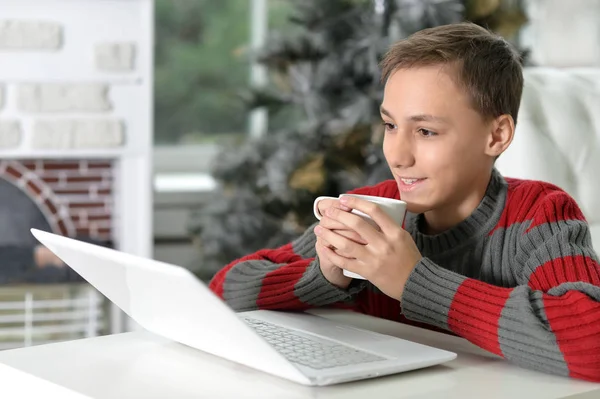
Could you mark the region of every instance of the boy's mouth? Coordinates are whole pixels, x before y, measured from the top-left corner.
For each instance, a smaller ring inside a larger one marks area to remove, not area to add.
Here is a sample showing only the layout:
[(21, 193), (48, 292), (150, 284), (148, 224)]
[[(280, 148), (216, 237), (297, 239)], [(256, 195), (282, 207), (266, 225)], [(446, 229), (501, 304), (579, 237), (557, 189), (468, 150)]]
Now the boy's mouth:
[(401, 181), (405, 184), (410, 185), (416, 182), (421, 179), (413, 178), (400, 178)]
[(398, 180), (399, 189), (404, 192), (410, 191), (414, 189), (422, 183), (425, 179), (423, 178), (415, 178), (411, 177), (409, 178), (399, 177)]

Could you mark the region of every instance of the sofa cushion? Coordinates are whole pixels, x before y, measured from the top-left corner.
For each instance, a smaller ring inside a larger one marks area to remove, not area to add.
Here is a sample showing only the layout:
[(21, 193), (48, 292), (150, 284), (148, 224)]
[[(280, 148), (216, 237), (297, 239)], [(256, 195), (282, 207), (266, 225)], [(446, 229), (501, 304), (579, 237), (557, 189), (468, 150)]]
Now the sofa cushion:
[(593, 245), (596, 251), (600, 251), (600, 69), (574, 69), (526, 68), (524, 72), (525, 85), (514, 140), (509, 148), (497, 161), (497, 168), (504, 176), (511, 177), (543, 180), (559, 186), (576, 199), (591, 227)]

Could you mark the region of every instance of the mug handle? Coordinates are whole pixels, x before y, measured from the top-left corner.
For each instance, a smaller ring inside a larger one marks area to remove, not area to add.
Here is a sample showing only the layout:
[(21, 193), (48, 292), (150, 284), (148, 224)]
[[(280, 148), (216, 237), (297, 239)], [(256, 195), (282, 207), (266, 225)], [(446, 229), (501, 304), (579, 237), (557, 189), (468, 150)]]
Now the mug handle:
[(318, 207), (318, 203), (323, 200), (326, 199), (331, 199), (336, 200), (340, 199), (338, 197), (324, 196), (320, 196), (316, 198), (313, 205), (313, 210), (314, 216), (318, 219), (316, 220), (321, 220), (322, 216), (319, 211)]

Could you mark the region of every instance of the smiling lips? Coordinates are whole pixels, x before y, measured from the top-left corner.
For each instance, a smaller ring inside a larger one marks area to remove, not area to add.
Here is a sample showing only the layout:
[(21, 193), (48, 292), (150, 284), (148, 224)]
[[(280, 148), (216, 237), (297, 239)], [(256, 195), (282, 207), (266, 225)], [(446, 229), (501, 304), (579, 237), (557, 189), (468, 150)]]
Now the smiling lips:
[(398, 178), (399, 185), (399, 189), (403, 192), (406, 192), (411, 191), (418, 187), (425, 179), (423, 178), (407, 178), (402, 177)]
[(402, 182), (408, 185), (410, 185), (414, 183), (420, 179), (414, 178), (401, 178)]

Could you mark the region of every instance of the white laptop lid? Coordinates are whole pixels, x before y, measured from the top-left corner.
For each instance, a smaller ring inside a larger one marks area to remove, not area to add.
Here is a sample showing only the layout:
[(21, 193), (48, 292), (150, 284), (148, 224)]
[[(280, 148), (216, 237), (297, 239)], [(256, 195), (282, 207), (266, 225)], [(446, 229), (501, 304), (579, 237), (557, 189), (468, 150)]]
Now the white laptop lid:
[(279, 353), (256, 334), (219, 298), (185, 268), (113, 250), (35, 229), (31, 229), (32, 234), (43, 244), (145, 329), (170, 339), (233, 361), (302, 383), (308, 383), (308, 379)]

